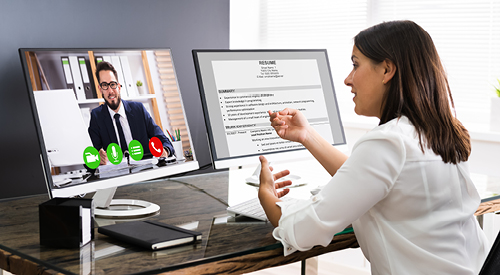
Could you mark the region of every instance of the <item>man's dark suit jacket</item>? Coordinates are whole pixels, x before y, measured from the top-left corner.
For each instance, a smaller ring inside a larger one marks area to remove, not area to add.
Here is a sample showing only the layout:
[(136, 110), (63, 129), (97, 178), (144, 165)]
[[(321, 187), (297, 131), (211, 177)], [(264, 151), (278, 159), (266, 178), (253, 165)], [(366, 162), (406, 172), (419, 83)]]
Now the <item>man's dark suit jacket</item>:
[[(139, 141), (143, 147), (145, 156), (150, 155), (149, 150), (149, 139), (153, 137), (159, 138), (163, 144), (163, 147), (168, 149), (170, 153), (169, 156), (172, 156), (174, 152), (173, 146), (160, 127), (156, 125), (152, 118), (144, 107), (142, 103), (122, 100), (122, 106), (125, 110), (133, 139)], [(119, 144), (117, 138), (112, 121), (113, 119), (110, 115), (107, 105), (104, 104), (92, 110), (91, 115), (90, 124), (88, 131), (94, 147), (98, 150), (102, 149), (106, 151), (109, 144), (114, 143)]]

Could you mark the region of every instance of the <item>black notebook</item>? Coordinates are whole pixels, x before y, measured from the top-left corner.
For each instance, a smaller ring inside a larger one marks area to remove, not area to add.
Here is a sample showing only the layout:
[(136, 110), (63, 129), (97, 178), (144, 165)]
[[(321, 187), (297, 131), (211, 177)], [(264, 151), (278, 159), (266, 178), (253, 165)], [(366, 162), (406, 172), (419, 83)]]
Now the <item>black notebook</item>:
[(105, 235), (145, 248), (152, 250), (156, 250), (177, 245), (191, 243), (201, 239), (201, 233), (154, 221), (133, 221), (129, 222), (121, 223), (99, 227), (98, 232)]

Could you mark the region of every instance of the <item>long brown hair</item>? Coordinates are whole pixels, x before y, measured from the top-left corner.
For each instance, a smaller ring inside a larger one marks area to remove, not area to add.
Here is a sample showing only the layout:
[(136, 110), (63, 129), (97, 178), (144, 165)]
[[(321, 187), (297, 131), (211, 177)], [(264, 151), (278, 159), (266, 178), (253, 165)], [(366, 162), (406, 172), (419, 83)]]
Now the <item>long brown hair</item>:
[(467, 160), (471, 151), (470, 138), (468, 132), (453, 114), (454, 105), (446, 74), (430, 35), (423, 28), (411, 21), (392, 21), (379, 24), (362, 31), (354, 38), (355, 46), (376, 64), (386, 60), (392, 61), (396, 66), (396, 72), (390, 83), (390, 87), (384, 98), (381, 114), (380, 125), (405, 115), (415, 127), (418, 134), (422, 151), (426, 147), (432, 149), (446, 163), (456, 163)]

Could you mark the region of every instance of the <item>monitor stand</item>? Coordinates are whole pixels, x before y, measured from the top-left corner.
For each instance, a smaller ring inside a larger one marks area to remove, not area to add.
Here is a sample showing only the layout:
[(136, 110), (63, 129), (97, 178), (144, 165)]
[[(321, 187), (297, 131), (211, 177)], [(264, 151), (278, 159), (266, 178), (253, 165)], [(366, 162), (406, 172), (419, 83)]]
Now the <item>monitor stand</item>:
[(157, 214), (161, 208), (156, 204), (141, 200), (125, 199), (112, 199), (115, 193), (117, 187), (113, 187), (106, 189), (101, 189), (97, 190), (93, 197), (94, 207), (95, 205), (94, 213), (96, 217), (105, 218), (138, 218), (145, 217)]

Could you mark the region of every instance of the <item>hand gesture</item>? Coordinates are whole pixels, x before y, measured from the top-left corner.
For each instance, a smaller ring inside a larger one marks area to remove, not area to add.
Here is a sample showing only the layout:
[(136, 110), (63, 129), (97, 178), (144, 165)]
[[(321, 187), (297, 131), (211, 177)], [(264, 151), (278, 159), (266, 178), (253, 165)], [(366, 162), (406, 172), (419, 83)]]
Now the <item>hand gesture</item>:
[(290, 180), (283, 181), (276, 183), (275, 181), (283, 177), (288, 175), (290, 172), (287, 170), (282, 171), (272, 175), (273, 168), (269, 166), (269, 164), (267, 160), (264, 156), (260, 156), (261, 166), (260, 178), (259, 193), (259, 197), (264, 197), (260, 195), (269, 194), (273, 194), (275, 197), (280, 198), (284, 196), (289, 193), (289, 189), (287, 188), (279, 192), (276, 190), (293, 184)]
[(298, 110), (289, 108), (285, 108), (284, 110), (277, 112), (273, 113), (270, 111), (268, 111), (270, 117), (271, 125), (276, 131), (279, 136), (284, 139), (297, 142), (302, 143), (307, 139), (308, 133), (310, 129), (310, 125), (304, 115)]

